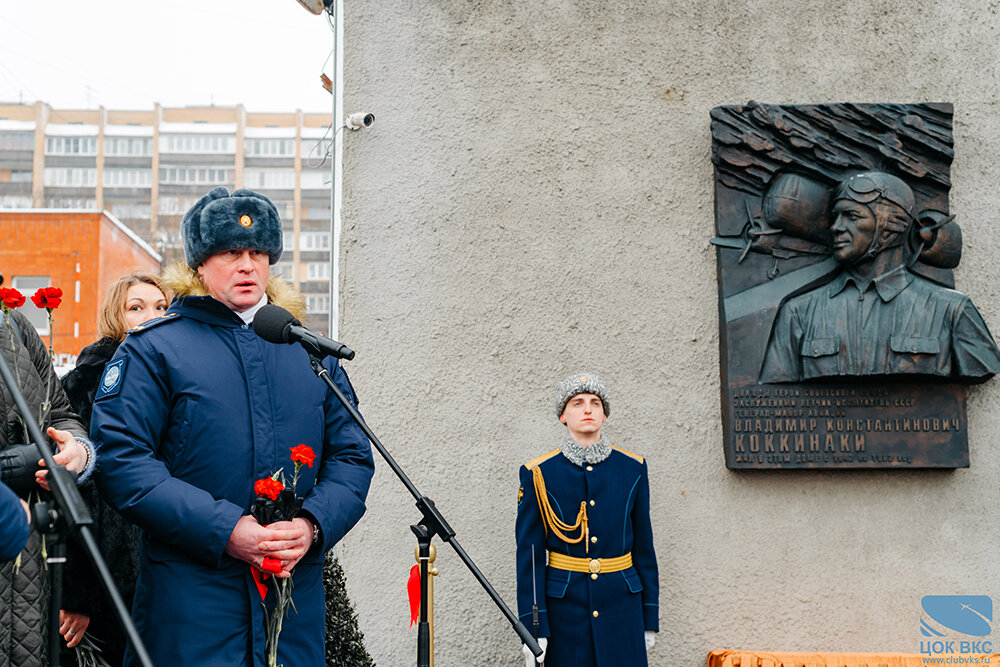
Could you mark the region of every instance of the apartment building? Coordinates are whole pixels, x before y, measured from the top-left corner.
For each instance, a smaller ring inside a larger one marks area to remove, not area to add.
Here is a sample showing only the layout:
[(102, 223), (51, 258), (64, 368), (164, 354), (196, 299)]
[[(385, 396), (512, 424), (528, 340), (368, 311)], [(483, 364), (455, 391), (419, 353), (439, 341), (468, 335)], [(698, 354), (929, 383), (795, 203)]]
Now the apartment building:
[(40, 102), (33, 105), (0, 104), (0, 208), (82, 209), (111, 212), (161, 255), (165, 264), (184, 257), (179, 229), (182, 216), (197, 199), (215, 186), (246, 187), (266, 194), (276, 205), (285, 227), (284, 255), (272, 269), (293, 281), (306, 296), (310, 328), (326, 331), (330, 304), (331, 203), (330, 198), (330, 115), (302, 113), (247, 113), (242, 106), (169, 108), (156, 105), (150, 110), (64, 110)]

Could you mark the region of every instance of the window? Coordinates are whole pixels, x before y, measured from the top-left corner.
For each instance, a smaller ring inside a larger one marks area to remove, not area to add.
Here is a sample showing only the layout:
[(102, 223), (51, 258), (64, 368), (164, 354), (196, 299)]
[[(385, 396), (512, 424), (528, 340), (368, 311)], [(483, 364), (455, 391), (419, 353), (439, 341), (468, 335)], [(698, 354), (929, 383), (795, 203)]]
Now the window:
[(307, 280), (329, 280), (330, 276), (330, 264), (327, 262), (309, 262), (307, 268)]
[(33, 201), (31, 196), (7, 195), (2, 195), (0, 198), (0, 208), (33, 208)]
[(330, 307), (330, 297), (321, 295), (307, 295), (306, 298), (307, 312), (312, 313), (329, 313)]
[(0, 132), (0, 150), (33, 150), (34, 137), (33, 133), (17, 132)]
[(51, 196), (47, 195), (45, 199), (45, 206), (48, 208), (68, 208), (75, 209), (96, 210), (96, 200), (92, 198), (81, 197)]
[(97, 137), (46, 137), (46, 154), (55, 155), (96, 155), (97, 151)]
[[(20, 291), (28, 300), (20, 312), (25, 315), (40, 335), (49, 335), (49, 330), (48, 318), (45, 310), (36, 307), (30, 302), (30, 298), (38, 288), (51, 286), (50, 276), (14, 276), (11, 283), (12, 287)], [(64, 287), (64, 297), (65, 299), (67, 290)]]
[(280, 217), (290, 225), (291, 224), (291, 220), (294, 216), (294, 202), (271, 199)]
[(115, 203), (111, 205), (111, 211), (118, 217), (122, 219), (133, 219), (148, 220), (151, 216), (151, 206), (147, 202), (146, 204), (133, 202), (129, 203), (121, 202), (123, 203)]
[(283, 251), (291, 252), (294, 251), (294, 232), (283, 232)]
[(44, 185), (58, 187), (96, 187), (96, 168), (45, 168), (44, 173)]
[(330, 247), (330, 232), (303, 232), (301, 235), (301, 245), (300, 249), (305, 251), (328, 250)]
[(309, 206), (307, 212), (305, 219), (312, 220), (316, 220), (329, 221), (331, 218), (331, 209), (327, 207)]
[(235, 153), (235, 137), (215, 135), (162, 135), (160, 145), (162, 151), (172, 153)]
[(29, 170), (13, 170), (11, 173), (11, 183), (30, 183), (32, 180), (32, 172)]
[(150, 156), (152, 153), (152, 139), (140, 137), (105, 137), (105, 153), (109, 155), (121, 155)]
[(224, 185), (232, 182), (233, 176), (233, 169), (229, 167), (160, 167), (160, 183), (180, 184)]
[(273, 274), (288, 280), (292, 280), (292, 266), (291, 262), (279, 262), (270, 267)]
[(152, 173), (150, 169), (132, 168), (109, 168), (104, 171), (103, 183), (105, 187), (140, 187), (149, 188), (152, 184)]
[(161, 196), (159, 202), (158, 213), (166, 215), (183, 215), (198, 201), (199, 197), (167, 196)]
[(329, 189), (331, 176), (329, 172), (321, 171), (311, 171), (303, 170), (301, 176), (301, 189)]
[(282, 189), (293, 189), (295, 180), (294, 171), (290, 169), (246, 169), (244, 173), (244, 187), (253, 188)]
[(294, 157), (295, 149), (294, 139), (247, 139), (245, 142), (245, 151), (248, 156)]

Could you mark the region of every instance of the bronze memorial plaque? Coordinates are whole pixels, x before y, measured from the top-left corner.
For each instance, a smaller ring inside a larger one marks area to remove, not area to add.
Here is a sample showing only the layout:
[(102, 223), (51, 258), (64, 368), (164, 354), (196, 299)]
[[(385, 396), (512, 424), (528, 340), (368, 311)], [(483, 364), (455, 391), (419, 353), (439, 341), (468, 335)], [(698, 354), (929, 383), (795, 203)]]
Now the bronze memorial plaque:
[(722, 408), (726, 465), (733, 469), (830, 468), (968, 468), (965, 385), (987, 380), (1000, 369), (1000, 351), (972, 300), (955, 289), (953, 271), (961, 259), (962, 239), (959, 223), (949, 213), (950, 165), (953, 157), (952, 108), (950, 104), (880, 104), (768, 105), (751, 102), (745, 105), (718, 107), (711, 111), (715, 181), (716, 244), (719, 290)]

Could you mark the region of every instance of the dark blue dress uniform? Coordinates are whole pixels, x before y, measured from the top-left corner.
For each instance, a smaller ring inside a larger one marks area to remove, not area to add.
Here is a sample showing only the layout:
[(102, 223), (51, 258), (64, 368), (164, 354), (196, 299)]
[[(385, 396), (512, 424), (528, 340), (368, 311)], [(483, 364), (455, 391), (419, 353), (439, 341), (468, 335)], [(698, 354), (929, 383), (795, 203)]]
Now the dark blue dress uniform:
[[(649, 511), (649, 484), (647, 464), (641, 457), (612, 446), (610, 455), (600, 463), (577, 465), (556, 450), (523, 465), (519, 470), (520, 486), (516, 524), (518, 613), (520, 620), (532, 629), (532, 602), (536, 595), (539, 617), (539, 637), (550, 637), (545, 661), (546, 667), (629, 667), (647, 665), (644, 631), (658, 631), (658, 574)], [(562, 530), (543, 518), (546, 504), (556, 519), (568, 528), (580, 523), (574, 530)], [(547, 503), (539, 504), (537, 489), (544, 488)], [(580, 522), (582, 502), (586, 520)], [(539, 472), (544, 486), (536, 483)], [(534, 572), (531, 564), (534, 546)]]

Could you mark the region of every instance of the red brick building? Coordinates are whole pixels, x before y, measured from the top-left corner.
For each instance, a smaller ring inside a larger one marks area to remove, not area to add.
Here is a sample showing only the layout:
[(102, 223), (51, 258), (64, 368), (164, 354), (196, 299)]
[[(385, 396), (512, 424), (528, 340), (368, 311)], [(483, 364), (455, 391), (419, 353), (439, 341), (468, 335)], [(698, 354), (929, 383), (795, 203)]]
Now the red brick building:
[(49, 332), (45, 312), (35, 307), (30, 298), (37, 288), (50, 285), (63, 289), (63, 302), (54, 313), (54, 349), (58, 357), (74, 356), (85, 346), (98, 338), (98, 316), (107, 286), (123, 274), (136, 271), (159, 273), (162, 257), (111, 213), (83, 210), (45, 209), (0, 210), (0, 272), (4, 277), (3, 286), (18, 288), (28, 300), (21, 310), (34, 324), (47, 343)]

